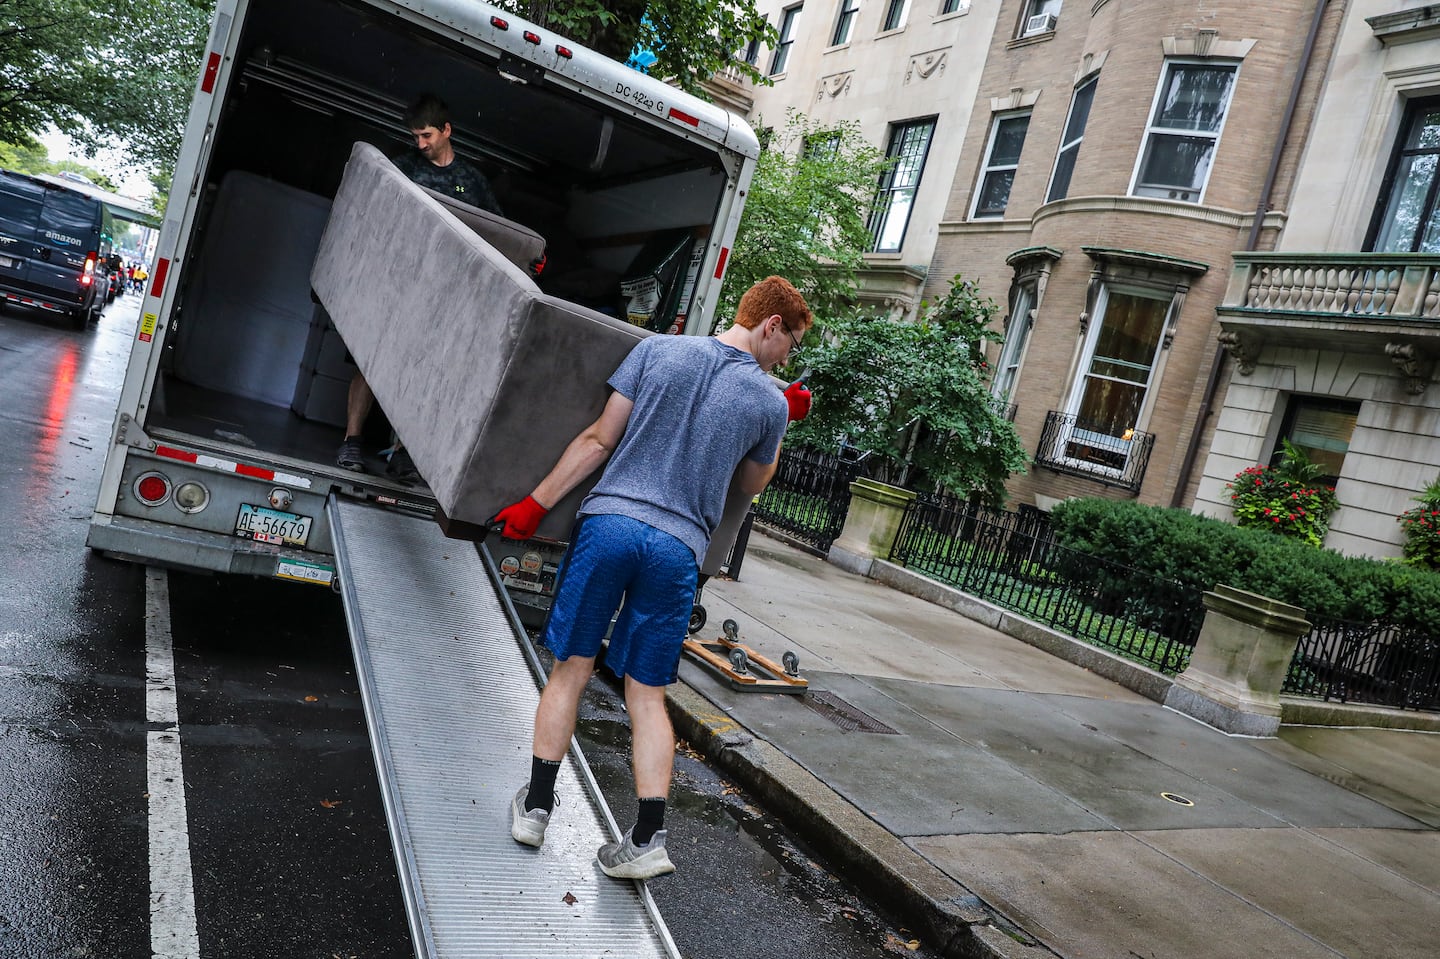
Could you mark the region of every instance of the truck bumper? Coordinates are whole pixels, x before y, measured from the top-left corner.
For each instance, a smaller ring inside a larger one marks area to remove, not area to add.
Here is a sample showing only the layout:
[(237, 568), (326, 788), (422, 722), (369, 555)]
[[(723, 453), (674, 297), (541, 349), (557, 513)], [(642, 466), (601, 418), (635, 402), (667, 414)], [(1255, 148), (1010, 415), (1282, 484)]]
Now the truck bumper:
[(334, 582), (334, 559), (328, 554), (278, 547), (206, 531), (189, 529), (132, 517), (96, 515), (92, 519), (86, 545), (108, 556), (128, 561), (192, 571), (220, 572), (280, 578), (329, 586)]

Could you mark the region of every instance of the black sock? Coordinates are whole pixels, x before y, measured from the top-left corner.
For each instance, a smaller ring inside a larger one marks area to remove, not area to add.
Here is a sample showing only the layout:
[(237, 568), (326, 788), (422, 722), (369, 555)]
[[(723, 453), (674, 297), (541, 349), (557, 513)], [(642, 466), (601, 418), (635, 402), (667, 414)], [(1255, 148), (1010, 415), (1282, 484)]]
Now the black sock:
[(664, 796), (657, 798), (643, 798), (638, 800), (638, 812), (637, 821), (631, 833), (632, 841), (637, 845), (647, 845), (653, 837), (663, 826), (666, 804)]
[(532, 757), (532, 771), (525, 802), (526, 811), (540, 809), (552, 811), (555, 803), (554, 786), (561, 763), (557, 761), (546, 760), (539, 757)]

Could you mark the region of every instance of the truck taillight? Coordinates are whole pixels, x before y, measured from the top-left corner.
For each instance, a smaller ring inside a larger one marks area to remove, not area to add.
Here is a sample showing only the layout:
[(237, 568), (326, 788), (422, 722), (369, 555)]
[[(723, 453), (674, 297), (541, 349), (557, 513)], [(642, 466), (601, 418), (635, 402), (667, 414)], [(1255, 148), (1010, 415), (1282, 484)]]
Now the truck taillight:
[(541, 43), (541, 39), (538, 34), (531, 31), (523, 31), (523, 38), (529, 43), (537, 45)]
[(91, 251), (86, 254), (82, 277), (80, 281), (83, 285), (87, 285), (92, 284), (96, 266), (98, 253)]
[(508, 30), (509, 26), (508, 21), (505, 20), (497, 16), (492, 16), (490, 20), (492, 27), (501, 30)]
[(135, 495), (144, 505), (153, 507), (160, 505), (168, 499), (171, 491), (171, 484), (169, 478), (160, 472), (152, 471), (144, 474), (137, 478), (133, 486), (133, 491)]

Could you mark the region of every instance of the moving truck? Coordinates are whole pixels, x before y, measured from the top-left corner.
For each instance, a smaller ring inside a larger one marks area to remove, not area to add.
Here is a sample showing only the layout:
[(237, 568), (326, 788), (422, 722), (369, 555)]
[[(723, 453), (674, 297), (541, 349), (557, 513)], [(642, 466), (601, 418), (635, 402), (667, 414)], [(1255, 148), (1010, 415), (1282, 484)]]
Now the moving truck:
[[(335, 466), (352, 365), (328, 315), (312, 296), (309, 271), (354, 144), (365, 141), (392, 157), (414, 147), (402, 111), (423, 92), (435, 92), (451, 105), (456, 151), (484, 169), (507, 216), (543, 237), (547, 254), (537, 282), (544, 292), (664, 334), (708, 334), (724, 270), (759, 147), (744, 120), (492, 6), (465, 0), (222, 0), (216, 9), (131, 352), (87, 543), (108, 555), (181, 568), (234, 572), (334, 585), (334, 545), (325, 509), (332, 495), (429, 515), (436, 505), (423, 487), (406, 487), (377, 469), (358, 475)], [(392, 267), (355, 281), (361, 285), (404, 284), (424, 250), (396, 249)], [(395, 315), (396, 336), (425, 337), (425, 315)], [(455, 302), (455, 311), (484, 309), (484, 304)]]

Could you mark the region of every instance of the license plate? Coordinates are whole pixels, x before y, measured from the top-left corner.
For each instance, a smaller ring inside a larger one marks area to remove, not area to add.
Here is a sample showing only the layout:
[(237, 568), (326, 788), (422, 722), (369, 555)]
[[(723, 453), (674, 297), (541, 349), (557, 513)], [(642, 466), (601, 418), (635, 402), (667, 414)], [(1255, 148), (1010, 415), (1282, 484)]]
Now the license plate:
[(236, 535), (266, 543), (281, 545), (305, 546), (313, 523), (312, 517), (289, 513), (249, 504), (241, 504), (235, 527)]

